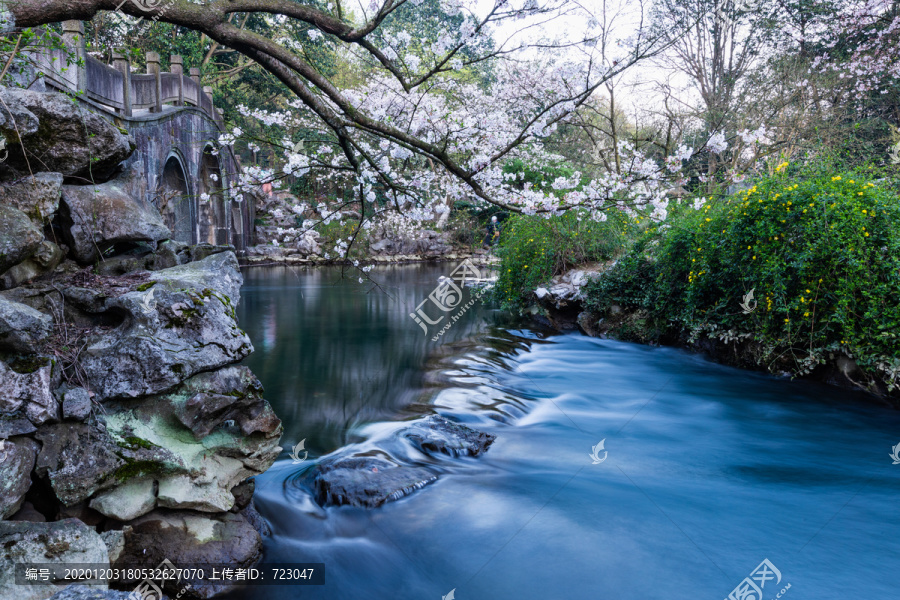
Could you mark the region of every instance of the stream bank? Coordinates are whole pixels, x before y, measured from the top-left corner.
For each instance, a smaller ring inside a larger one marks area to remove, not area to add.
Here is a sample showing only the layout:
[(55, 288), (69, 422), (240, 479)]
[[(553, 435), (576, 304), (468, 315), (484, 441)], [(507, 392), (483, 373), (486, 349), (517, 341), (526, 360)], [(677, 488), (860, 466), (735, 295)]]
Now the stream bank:
[[(767, 371), (780, 376), (790, 377), (794, 358), (785, 354), (781, 360), (765, 363), (763, 357), (771, 354), (749, 333), (742, 333), (718, 327), (713, 323), (704, 328), (691, 331), (677, 327), (664, 331), (655, 327), (647, 311), (613, 303), (603, 311), (590, 309), (585, 287), (603, 277), (616, 263), (612, 261), (605, 264), (593, 263), (574, 268), (552, 279), (547, 285), (536, 288), (532, 296), (533, 304), (528, 314), (537, 322), (561, 331), (578, 331), (591, 337), (606, 338), (657, 346), (672, 346), (703, 354), (715, 361), (729, 366), (758, 371)], [(843, 389), (864, 391), (879, 402), (900, 409), (900, 392), (878, 385), (873, 388), (863, 384), (868, 375), (851, 356), (834, 351), (821, 363), (813, 365), (800, 378), (823, 382)]]

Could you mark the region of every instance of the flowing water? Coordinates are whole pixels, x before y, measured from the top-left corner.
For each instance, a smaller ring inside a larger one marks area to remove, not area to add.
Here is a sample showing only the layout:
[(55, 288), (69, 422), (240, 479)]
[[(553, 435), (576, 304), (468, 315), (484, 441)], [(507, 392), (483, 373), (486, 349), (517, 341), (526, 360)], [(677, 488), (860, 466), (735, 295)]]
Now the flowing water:
[[(380, 290), (334, 268), (255, 268), (246, 271), (239, 317), (257, 350), (246, 362), (265, 384), (266, 396), (284, 422), (283, 446), (288, 449), (304, 439), (307, 461), (295, 465), (287, 453), (257, 481), (256, 506), (274, 531), (265, 541), (265, 563), (324, 563), (325, 586), (248, 587), (234, 598), (361, 600), (477, 600), (597, 599), (632, 600), (724, 599), (765, 560), (762, 595), (734, 595), (741, 600), (801, 599), (890, 600), (900, 599), (900, 465), (892, 465), (891, 448), (900, 442), (900, 412), (884, 408), (855, 393), (729, 368), (685, 352), (548, 332), (513, 323), (484, 303), (475, 304), (438, 342), (431, 342), (409, 315), (453, 266), (390, 266), (372, 271)], [(436, 412), (498, 437), (483, 457), (434, 460), (429, 465), (441, 479), (407, 497), (374, 510), (316, 506), (299, 478), (318, 458), (349, 444), (381, 446), (400, 421)]]

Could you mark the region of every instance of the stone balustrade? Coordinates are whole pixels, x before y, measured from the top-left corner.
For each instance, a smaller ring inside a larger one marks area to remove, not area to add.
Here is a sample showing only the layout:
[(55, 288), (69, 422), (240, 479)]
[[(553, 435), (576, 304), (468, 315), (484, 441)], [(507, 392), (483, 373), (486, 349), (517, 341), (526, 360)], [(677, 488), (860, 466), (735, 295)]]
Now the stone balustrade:
[(146, 52), (147, 73), (143, 74), (132, 71), (129, 57), (122, 53), (113, 53), (112, 67), (86, 53), (83, 21), (63, 21), (63, 40), (65, 48), (47, 48), (36, 50), (32, 58), (43, 73), (46, 84), (61, 91), (79, 93), (105, 110), (129, 118), (138, 110), (147, 110), (152, 113), (161, 113), (165, 105), (198, 107), (211, 117), (220, 127), (224, 126), (221, 111), (214, 107), (210, 88), (201, 85), (199, 69), (190, 67), (188, 77), (184, 73), (182, 56), (172, 55), (169, 60), (170, 72), (162, 72), (159, 53)]

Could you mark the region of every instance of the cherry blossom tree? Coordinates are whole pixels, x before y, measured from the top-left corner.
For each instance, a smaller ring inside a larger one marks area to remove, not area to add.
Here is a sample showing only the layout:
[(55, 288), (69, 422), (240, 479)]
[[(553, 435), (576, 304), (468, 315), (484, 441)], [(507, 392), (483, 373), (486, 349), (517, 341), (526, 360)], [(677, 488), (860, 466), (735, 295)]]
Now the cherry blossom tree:
[[(374, 188), (389, 190), (392, 205), (428, 214), (446, 207), (447, 199), (467, 195), (516, 211), (557, 211), (560, 197), (504, 185), (502, 166), (514, 153), (541, 156), (540, 142), (608, 80), (661, 51), (669, 41), (645, 26), (646, 5), (604, 2), (595, 10), (575, 0), (495, 0), (492, 4), (465, 0), (440, 0), (442, 13), (463, 18), (456, 29), (445, 28), (438, 14), (422, 15), (435, 41), (413, 48), (415, 31), (386, 32), (379, 29), (391, 15), (404, 15), (415, 24), (419, 0), (387, 0), (349, 4), (342, 0), (316, 5), (284, 0), (159, 0), (9, 0), (6, 8), (20, 28), (68, 19), (89, 19), (99, 12), (119, 10), (131, 16), (159, 16), (159, 20), (200, 31), (217, 44), (237, 50), (276, 77), (298, 98), (291, 112), (259, 114), (262, 119), (319, 132), (318, 142), (297, 146), (298, 139), (280, 140), (285, 172), (298, 173), (317, 165), (346, 175), (356, 191), (356, 200), (372, 200)], [(262, 36), (233, 15), (264, 14), (268, 19), (304, 23), (310, 40), (325, 42), (366, 71), (366, 85), (343, 90), (306, 59), (297, 40)], [(585, 204), (596, 210), (630, 184), (622, 177), (590, 186), (565, 201), (564, 206)], [(457, 74), (469, 69), (487, 73), (492, 82), (468, 82)], [(639, 155), (632, 160), (639, 172), (650, 168)], [(244, 180), (247, 184), (266, 175), (250, 171)]]

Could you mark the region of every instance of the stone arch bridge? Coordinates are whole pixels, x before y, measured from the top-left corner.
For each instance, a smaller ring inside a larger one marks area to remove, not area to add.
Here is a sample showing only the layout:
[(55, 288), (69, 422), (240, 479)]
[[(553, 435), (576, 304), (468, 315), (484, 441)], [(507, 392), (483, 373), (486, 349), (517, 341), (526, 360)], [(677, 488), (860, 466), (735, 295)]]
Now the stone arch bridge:
[(44, 76), (42, 88), (74, 94), (77, 101), (132, 133), (137, 149), (123, 164), (130, 172), (126, 186), (133, 197), (155, 205), (178, 241), (189, 243), (233, 244), (239, 251), (252, 244), (254, 215), (252, 199), (239, 203), (225, 193), (240, 167), (230, 147), (220, 147), (217, 140), (224, 127), (221, 111), (214, 107), (210, 87), (201, 87), (199, 69), (193, 67), (185, 75), (181, 56), (170, 56), (168, 72), (162, 72), (159, 55), (151, 51), (146, 53), (147, 73), (133, 73), (128, 57), (114, 53), (112, 67), (87, 54), (84, 42), (84, 30), (82, 21), (64, 21), (63, 29), (64, 48), (40, 50), (34, 59)]

